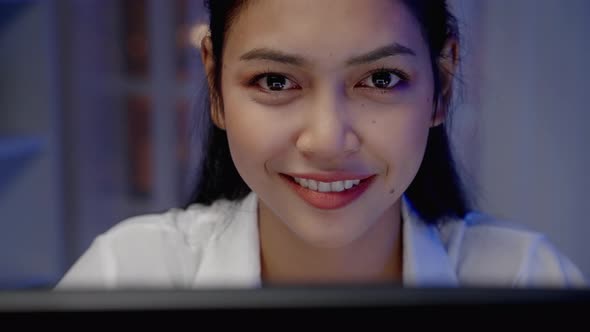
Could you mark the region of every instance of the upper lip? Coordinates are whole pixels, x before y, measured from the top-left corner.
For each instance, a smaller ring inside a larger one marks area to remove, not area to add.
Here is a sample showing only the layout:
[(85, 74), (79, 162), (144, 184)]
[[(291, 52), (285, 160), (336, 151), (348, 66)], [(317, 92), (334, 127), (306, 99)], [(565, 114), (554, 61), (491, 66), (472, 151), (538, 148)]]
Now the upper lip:
[(348, 180), (363, 180), (369, 178), (375, 174), (362, 174), (343, 171), (337, 171), (339, 172), (321, 173), (282, 173), (284, 174), (293, 177), (308, 179), (324, 182), (332, 182)]

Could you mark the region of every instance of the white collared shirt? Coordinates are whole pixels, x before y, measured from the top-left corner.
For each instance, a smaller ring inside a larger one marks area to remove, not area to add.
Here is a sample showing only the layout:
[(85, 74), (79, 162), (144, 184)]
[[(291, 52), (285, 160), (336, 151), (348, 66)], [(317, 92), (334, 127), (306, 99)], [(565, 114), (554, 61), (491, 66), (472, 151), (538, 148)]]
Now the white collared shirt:
[[(184, 288), (224, 287), (257, 287), (261, 286), (259, 243), (257, 217), (257, 196), (251, 192), (245, 199), (236, 202), (220, 200), (209, 206), (195, 204), (184, 210), (174, 209), (162, 214), (138, 216), (123, 221), (95, 239), (88, 250), (79, 258), (58, 284), (56, 289)], [(438, 225), (426, 224), (414, 211), (405, 198), (402, 205), (403, 241), (403, 285), (413, 287), (431, 286), (455, 287), (459, 286), (506, 287), (587, 287), (587, 282), (579, 269), (566, 257), (556, 250), (542, 234), (496, 221), (481, 214), (471, 213), (463, 220), (452, 220)]]

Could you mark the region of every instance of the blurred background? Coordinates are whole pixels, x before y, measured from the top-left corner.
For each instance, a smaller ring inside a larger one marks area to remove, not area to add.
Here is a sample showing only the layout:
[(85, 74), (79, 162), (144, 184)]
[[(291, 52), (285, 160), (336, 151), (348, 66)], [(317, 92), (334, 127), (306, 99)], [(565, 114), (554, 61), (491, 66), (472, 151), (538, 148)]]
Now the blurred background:
[[(158, 212), (183, 205), (193, 184), (199, 156), (199, 128), (194, 115), (203, 111), (200, 101), (204, 81), (198, 47), (207, 20), (201, 0), (0, 0), (0, 289), (52, 287), (79, 256), (87, 249), (94, 237), (125, 218), (139, 214)], [(590, 136), (585, 128), (590, 122), (585, 99), (589, 94), (590, 0), (450, 0), (463, 34), (461, 74), (451, 129), (457, 157), (480, 210), (540, 231), (590, 277), (590, 258), (585, 247), (590, 228), (587, 216), (590, 158), (585, 145)]]

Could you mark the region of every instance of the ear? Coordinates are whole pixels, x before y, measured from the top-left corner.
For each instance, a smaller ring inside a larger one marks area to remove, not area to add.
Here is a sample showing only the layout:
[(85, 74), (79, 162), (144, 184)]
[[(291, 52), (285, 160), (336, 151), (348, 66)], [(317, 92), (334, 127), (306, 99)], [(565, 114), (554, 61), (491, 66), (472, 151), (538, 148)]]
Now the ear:
[(448, 113), (448, 105), (449, 105), (453, 95), (453, 82), (459, 60), (459, 44), (457, 38), (449, 38), (444, 46), (438, 61), (441, 91), (433, 119), (432, 127), (436, 127), (444, 122)]
[(218, 92), (215, 86), (215, 68), (216, 64), (214, 59), (212, 41), (210, 35), (206, 35), (201, 41), (201, 57), (204, 67), (209, 89), (210, 111), (211, 118), (214, 124), (221, 129), (225, 129), (225, 127), (221, 97)]

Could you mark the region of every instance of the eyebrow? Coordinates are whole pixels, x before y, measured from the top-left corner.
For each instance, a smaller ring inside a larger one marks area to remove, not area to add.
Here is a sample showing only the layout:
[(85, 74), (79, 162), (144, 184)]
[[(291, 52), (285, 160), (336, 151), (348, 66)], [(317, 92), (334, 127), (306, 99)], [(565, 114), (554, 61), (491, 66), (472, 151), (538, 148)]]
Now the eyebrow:
[(280, 51), (274, 50), (267, 48), (258, 48), (247, 52), (240, 56), (240, 60), (266, 60), (271, 61), (298, 66), (302, 66), (306, 63), (305, 59), (301, 56), (288, 54)]
[(349, 59), (346, 63), (349, 66), (364, 64), (376, 61), (383, 58), (392, 56), (401, 55), (408, 55), (415, 56), (416, 54), (413, 50), (408, 47), (396, 43), (381, 47), (367, 53)]
[[(255, 60), (264, 60), (297, 66), (304, 66), (307, 62), (304, 57), (298, 55), (290, 54), (280, 51), (267, 48), (256, 48), (241, 55), (240, 60), (248, 61)], [(353, 66), (373, 62), (386, 57), (400, 55), (410, 55), (415, 56), (416, 54), (411, 48), (395, 43), (394, 44), (383, 46), (364, 54), (357, 56), (351, 58), (345, 62), (347, 66)]]

